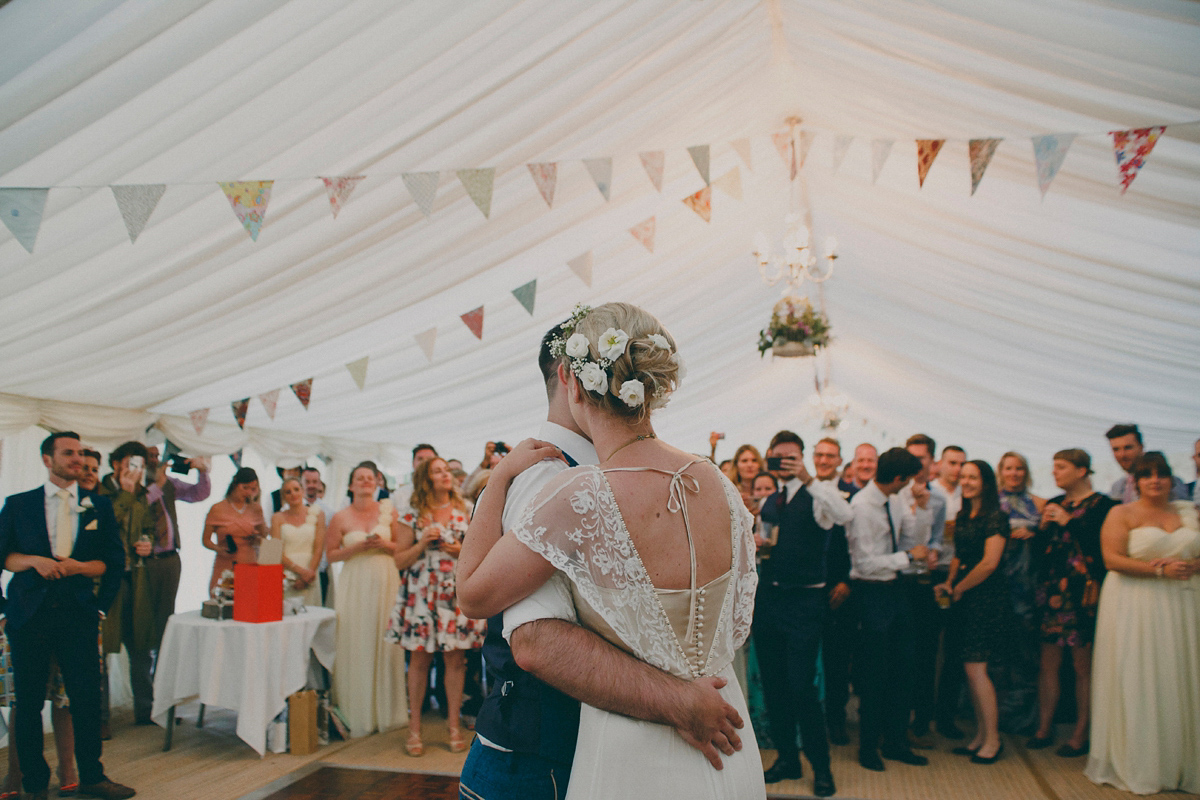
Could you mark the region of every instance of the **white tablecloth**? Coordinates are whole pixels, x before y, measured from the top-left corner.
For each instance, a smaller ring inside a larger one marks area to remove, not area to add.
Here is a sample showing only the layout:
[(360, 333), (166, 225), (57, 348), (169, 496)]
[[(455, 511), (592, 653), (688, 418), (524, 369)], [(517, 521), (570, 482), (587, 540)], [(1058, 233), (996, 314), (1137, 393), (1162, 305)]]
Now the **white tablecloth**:
[(153, 720), (165, 727), (171, 707), (196, 697), (202, 703), (237, 711), (237, 734), (260, 754), (265, 753), (267, 724), (285, 707), (287, 696), (304, 688), (308, 674), (310, 650), (327, 670), (333, 667), (336, 644), (336, 613), (330, 609), (309, 606), (305, 613), (288, 616), (279, 622), (251, 623), (203, 618), (198, 611), (176, 614), (169, 619), (159, 652), (154, 683)]

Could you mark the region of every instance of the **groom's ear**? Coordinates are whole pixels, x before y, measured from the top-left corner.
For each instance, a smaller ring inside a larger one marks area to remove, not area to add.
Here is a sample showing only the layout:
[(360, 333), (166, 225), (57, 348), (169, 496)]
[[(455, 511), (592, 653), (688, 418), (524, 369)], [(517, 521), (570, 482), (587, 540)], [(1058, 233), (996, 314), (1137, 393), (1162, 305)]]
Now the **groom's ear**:
[(569, 374), (569, 369), (566, 363), (560, 360), (557, 367), (557, 378), (560, 388), (567, 386)]

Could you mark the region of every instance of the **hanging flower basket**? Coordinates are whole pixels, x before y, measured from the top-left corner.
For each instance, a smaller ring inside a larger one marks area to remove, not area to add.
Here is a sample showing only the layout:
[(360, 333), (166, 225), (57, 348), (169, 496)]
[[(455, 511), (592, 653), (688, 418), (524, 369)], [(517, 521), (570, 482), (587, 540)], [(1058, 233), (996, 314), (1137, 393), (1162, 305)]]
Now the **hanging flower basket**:
[(760, 332), (758, 347), (761, 356), (770, 350), (778, 357), (805, 357), (814, 355), (817, 348), (827, 346), (831, 340), (831, 329), (827, 316), (814, 310), (808, 299), (790, 295), (775, 303), (769, 325)]

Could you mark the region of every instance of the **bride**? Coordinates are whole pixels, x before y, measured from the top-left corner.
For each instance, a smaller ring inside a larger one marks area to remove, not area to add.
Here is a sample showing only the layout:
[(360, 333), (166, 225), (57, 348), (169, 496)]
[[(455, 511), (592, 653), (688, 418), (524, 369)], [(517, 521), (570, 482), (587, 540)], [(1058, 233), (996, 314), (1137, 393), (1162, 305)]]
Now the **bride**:
[[(662, 406), (684, 375), (674, 342), (652, 315), (629, 304), (610, 303), (593, 310), (579, 306), (551, 348), (574, 377), (566, 382), (572, 418), (595, 445), (600, 466), (569, 469), (556, 476), (531, 503), (514, 527), (497, 540), (505, 492), (514, 476), (540, 460), (560, 455), (551, 445), (527, 439), (496, 466), (471, 526), (459, 564), (459, 594), (478, 612), (495, 615), (534, 591), (560, 570), (568, 579), (580, 623), (649, 664), (689, 681), (714, 675), (727, 679), (721, 695), (746, 719), (748, 712), (730, 663), (750, 631), (756, 578), (750, 518), (736, 489), (714, 465), (659, 440), (651, 427), (650, 410)], [(751, 728), (743, 730), (743, 749), (726, 758), (723, 770), (717, 771), (671, 727), (629, 718), (584, 705), (567, 797), (765, 797), (761, 762)]]

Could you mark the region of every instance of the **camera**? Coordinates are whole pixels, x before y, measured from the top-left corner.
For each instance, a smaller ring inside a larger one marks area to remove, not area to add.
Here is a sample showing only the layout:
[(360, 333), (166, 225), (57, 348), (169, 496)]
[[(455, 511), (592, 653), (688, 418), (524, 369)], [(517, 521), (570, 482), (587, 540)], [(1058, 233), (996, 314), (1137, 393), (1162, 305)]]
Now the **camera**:
[(778, 471), (782, 470), (782, 457), (769, 457), (766, 459), (767, 469), (770, 471)]
[(168, 459), (169, 471), (176, 474), (185, 475), (189, 473), (191, 469), (188, 458), (181, 455), (177, 454), (172, 456)]
[(503, 442), (499, 441), (495, 443), (494, 453), (502, 456), (508, 454), (510, 451), (510, 447)]

